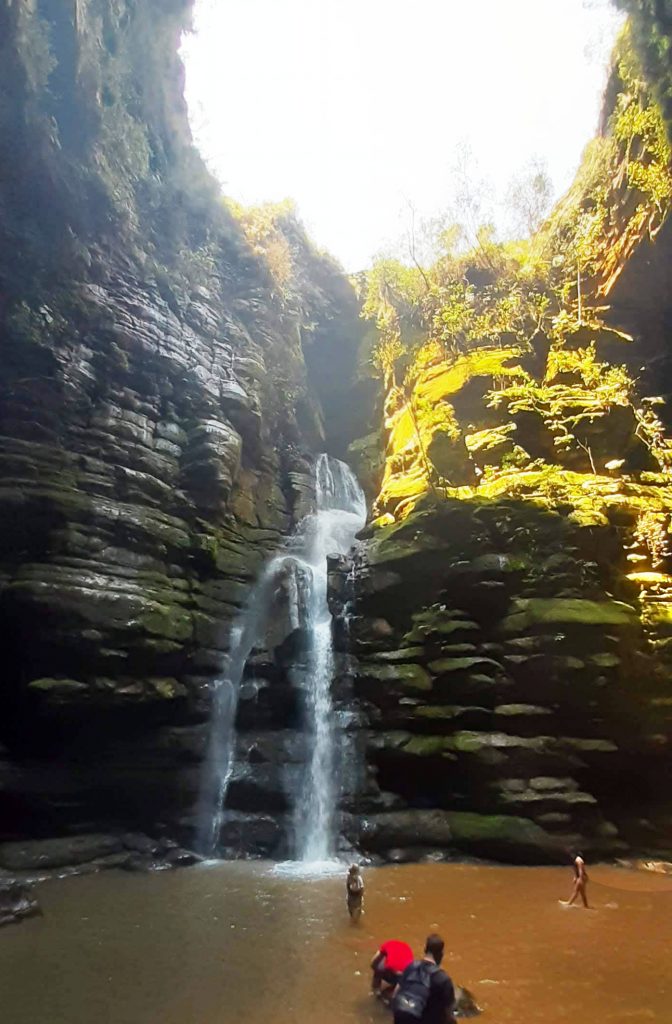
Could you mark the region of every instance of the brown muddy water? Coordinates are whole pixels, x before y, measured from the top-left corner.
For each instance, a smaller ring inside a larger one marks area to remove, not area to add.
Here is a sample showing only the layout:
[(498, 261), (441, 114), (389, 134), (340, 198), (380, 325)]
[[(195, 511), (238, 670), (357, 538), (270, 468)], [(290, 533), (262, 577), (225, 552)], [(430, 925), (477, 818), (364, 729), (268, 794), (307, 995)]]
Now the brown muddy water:
[(485, 1011), (482, 1024), (635, 1024), (656, 1021), (672, 1024), (672, 879), (607, 867), (592, 867), (589, 894), (595, 910), (565, 909), (557, 901), (569, 894), (571, 872), (555, 868), (511, 868), (467, 865), (415, 865), (365, 870), (366, 913), (359, 925), (351, 926), (345, 909), (343, 876), (305, 878), (278, 873), (271, 865), (227, 863), (152, 875), (110, 873), (46, 883), (39, 892), (45, 915), (0, 932), (0, 1020), (5, 1024), (292, 1024), (297, 1022), (391, 1024), (389, 1014), (368, 996), (368, 963), (378, 943), (390, 937), (405, 939), (417, 950), (428, 931), (439, 930), (446, 940), (446, 967), (457, 982), (470, 988)]

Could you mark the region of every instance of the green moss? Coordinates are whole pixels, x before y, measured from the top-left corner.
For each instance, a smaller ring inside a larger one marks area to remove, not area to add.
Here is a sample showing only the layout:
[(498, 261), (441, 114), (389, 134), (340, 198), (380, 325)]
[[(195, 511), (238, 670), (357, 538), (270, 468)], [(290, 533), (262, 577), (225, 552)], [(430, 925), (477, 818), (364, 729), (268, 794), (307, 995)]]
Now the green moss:
[(435, 660), (428, 665), (431, 672), (438, 676), (458, 672), (466, 671), (473, 668), (484, 668), (491, 665), (494, 670), (501, 670), (501, 665), (494, 660), (482, 657), (458, 657), (454, 658), (443, 658)]
[(183, 650), (183, 644), (164, 638), (144, 638), (142, 644), (143, 649), (152, 652), (157, 655), (175, 654)]
[(148, 684), (159, 698), (166, 700), (172, 700), (182, 698), (187, 695), (187, 691), (184, 685), (178, 682), (175, 678), (153, 678), (148, 680)]
[(365, 664), (361, 663), (360, 668), (360, 675), (377, 680), (391, 685), (398, 684), (404, 689), (425, 691), (431, 689), (432, 683), (431, 678), (423, 667), (416, 664), (401, 664), (385, 665)]
[(423, 642), (428, 638), (433, 637), (445, 638), (461, 632), (469, 633), (479, 631), (479, 626), (472, 621), (464, 618), (465, 613), (457, 609), (449, 609), (443, 606), (435, 605), (424, 609), (412, 616), (414, 624), (413, 628), (404, 635), (404, 642), (409, 644)]
[(614, 601), (597, 601), (569, 598), (534, 598), (517, 600), (513, 604), (513, 613), (503, 620), (500, 627), (502, 632), (512, 634), (524, 634), (526, 630), (537, 626), (550, 625), (561, 625), (606, 626), (624, 628), (631, 628), (637, 624), (638, 619), (633, 608), (623, 603)]
[(423, 705), (411, 710), (412, 717), (416, 718), (438, 720), (451, 720), (459, 717), (469, 712), (479, 712), (488, 713), (488, 709), (478, 706), (460, 706), (438, 705)]
[(606, 652), (595, 654), (590, 656), (591, 663), (602, 669), (617, 668), (621, 663), (621, 659), (613, 653)]
[(507, 423), (493, 428), (489, 428), (465, 435), (464, 440), (466, 446), (469, 452), (473, 453), (480, 452), (487, 452), (500, 447), (505, 444), (512, 445), (511, 434), (516, 431), (516, 423)]
[(553, 839), (539, 826), (529, 819), (505, 815), (484, 815), (467, 812), (450, 812), (448, 816), (454, 840), (457, 844), (495, 844), (502, 843), (516, 846), (520, 845), (545, 848), (559, 846), (558, 841)]
[(447, 741), (449, 748), (461, 753), (479, 753), (484, 750), (495, 749), (518, 749), (527, 750), (538, 753), (547, 750), (551, 739), (545, 736), (531, 737), (521, 737), (499, 732), (490, 733), (469, 731), (465, 730), (454, 734)]
[(415, 646), (392, 651), (382, 651), (372, 655), (376, 661), (389, 662), (413, 662), (418, 658), (423, 656), (425, 652), (423, 647)]
[(404, 746), (404, 753), (410, 754), (414, 756), (422, 757), (445, 756), (448, 750), (445, 737), (437, 736), (413, 736), (411, 740)]
[(177, 606), (165, 605), (149, 602), (150, 608), (141, 614), (138, 621), (143, 629), (152, 634), (174, 641), (182, 641), (190, 639), (193, 634), (193, 622), (191, 614)]
[(534, 705), (524, 704), (503, 704), (497, 705), (494, 709), (494, 713), (505, 717), (516, 716), (530, 716), (548, 715), (552, 713), (550, 709)]
[(80, 681), (66, 678), (57, 678), (43, 677), (31, 681), (28, 685), (29, 690), (49, 695), (55, 697), (75, 697), (89, 690), (89, 685)]

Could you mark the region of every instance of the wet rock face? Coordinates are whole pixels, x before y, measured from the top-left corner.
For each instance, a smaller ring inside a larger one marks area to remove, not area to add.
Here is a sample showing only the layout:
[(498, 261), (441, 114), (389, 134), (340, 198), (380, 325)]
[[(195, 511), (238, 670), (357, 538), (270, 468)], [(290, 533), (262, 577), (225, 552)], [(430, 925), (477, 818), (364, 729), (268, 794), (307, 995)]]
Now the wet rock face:
[[(0, 612), (8, 628), (3, 633), (3, 687), (15, 714), (7, 740), (12, 751), (59, 754), (64, 746), (82, 745), (82, 721), (105, 732), (112, 719), (141, 731), (140, 722), (171, 723), (202, 716), (202, 698), (226, 651), (229, 621), (244, 601), (249, 583), (291, 522), (292, 498), (280, 449), (269, 436), (274, 410), (266, 404), (264, 350), (238, 322), (235, 332), (212, 299), (199, 295), (195, 304), (209, 313), (207, 334), (190, 328), (190, 305), (179, 318), (153, 289), (114, 266), (110, 256), (104, 284), (77, 286), (82, 301), (66, 354), (56, 350), (57, 342), (46, 336), (41, 347), (54, 357), (39, 398), (29, 383), (35, 373), (35, 349), (10, 330), (4, 337), (11, 367), (9, 391), (0, 396), (1, 456), (6, 471), (0, 491), (0, 513), (5, 524), (0, 544)], [(112, 354), (123, 337), (123, 360)]]
[(41, 911), (28, 886), (15, 882), (6, 882), (0, 881), (0, 927), (7, 924), (16, 923), (28, 917), (39, 915)]
[[(0, 189), (0, 339), (4, 380), (0, 389), (0, 637), (2, 724), (0, 735), (0, 837), (59, 834), (62, 829), (173, 826), (194, 807), (213, 683), (225, 659), (232, 622), (261, 566), (312, 503), (312, 453), (324, 447), (316, 404), (309, 395), (301, 340), (302, 310), (278, 300), (264, 266), (255, 258), (191, 147), (176, 49), (191, 5), (111, 4), (98, 0), (73, 14), (70, 7), (41, 13), (24, 4), (0, 10), (0, 84), (12, 101), (0, 110), (0, 149), (12, 138), (15, 151), (0, 157), (11, 170)], [(332, 318), (344, 300), (352, 316), (351, 288), (343, 276), (321, 267), (320, 294), (330, 293)], [(318, 328), (310, 337), (317, 354), (321, 340)]]
[(664, 794), (654, 780), (669, 779), (668, 726), (658, 696), (662, 679), (655, 652), (647, 645), (632, 597), (615, 586), (615, 568), (606, 561), (589, 566), (581, 559), (582, 531), (560, 516), (513, 501), (473, 505), (456, 501), (426, 505), (399, 525), (377, 531), (367, 545), (357, 578), (350, 637), (356, 661), (354, 691), (365, 726), (369, 786), (354, 798), (348, 835), (362, 848), (392, 860), (469, 855), (525, 863), (563, 862), (577, 841), (594, 855), (610, 856), (643, 842), (658, 849), (666, 848)]

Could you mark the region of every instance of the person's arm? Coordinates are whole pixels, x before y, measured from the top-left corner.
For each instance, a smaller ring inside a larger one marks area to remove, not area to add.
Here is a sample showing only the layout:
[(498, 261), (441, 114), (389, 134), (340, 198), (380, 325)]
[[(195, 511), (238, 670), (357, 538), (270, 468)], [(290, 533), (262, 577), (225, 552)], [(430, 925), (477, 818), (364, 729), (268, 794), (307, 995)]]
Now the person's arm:
[(456, 1020), (455, 1016), (456, 1002), (456, 997), (453, 984), (449, 977), (446, 978), (443, 988), (443, 999), (445, 1010), (445, 1024), (455, 1024)]
[(391, 1002), (393, 1001), (398, 993), (402, 983), (405, 978), (409, 969), (407, 966), (401, 974), (400, 978), (396, 985), (395, 985), (391, 994), (390, 1001)]
[(371, 968), (374, 972), (380, 966), (382, 962), (385, 958), (385, 954), (379, 949), (374, 956), (371, 962)]

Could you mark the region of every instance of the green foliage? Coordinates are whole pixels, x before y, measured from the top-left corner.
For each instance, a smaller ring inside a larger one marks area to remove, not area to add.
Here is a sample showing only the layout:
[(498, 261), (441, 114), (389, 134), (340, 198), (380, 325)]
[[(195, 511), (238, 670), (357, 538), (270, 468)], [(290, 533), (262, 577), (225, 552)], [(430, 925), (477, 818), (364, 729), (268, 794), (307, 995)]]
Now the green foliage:
[(245, 207), (231, 199), (226, 199), (226, 205), (240, 224), (251, 247), (255, 253), (263, 258), (278, 292), (286, 299), (290, 298), (295, 270), (290, 243), (282, 227), (291, 219), (296, 219), (296, 212), (292, 201), (288, 199), (278, 203), (269, 203), (254, 207)]
[[(636, 382), (624, 365), (598, 358), (598, 348), (605, 340), (633, 340), (604, 321), (605, 297), (639, 243), (655, 236), (672, 208), (671, 153), (661, 113), (645, 82), (628, 31), (620, 41), (609, 90), (606, 133), (588, 146), (574, 185), (535, 235), (524, 241), (498, 243), (489, 225), (476, 226), (473, 215), (479, 203), (466, 202), (463, 236), (472, 240), (468, 252), (448, 245), (428, 266), (380, 260), (368, 275), (363, 313), (378, 329), (378, 341), (372, 352), (390, 389), (385, 411), (388, 435), (386, 467), (377, 509), (402, 520), (426, 491), (450, 498), (511, 496), (563, 509), (581, 525), (607, 525), (614, 509), (640, 523), (633, 539), (648, 549), (654, 565), (667, 558), (662, 526), (671, 500), (672, 449), (652, 402), (638, 399)], [(643, 482), (655, 458), (660, 468), (659, 492)], [(545, 185), (541, 177), (529, 187), (542, 199)]]
[[(647, 233), (653, 236), (667, 215), (672, 203), (671, 152), (660, 111), (644, 82), (628, 30), (619, 42), (615, 71), (617, 85), (607, 134), (589, 145), (575, 183), (541, 231), (527, 242), (497, 243), (490, 227), (466, 224), (462, 234), (474, 238), (473, 249), (458, 255), (449, 247), (429, 266), (407, 266), (397, 260), (380, 259), (368, 274), (362, 315), (374, 321), (380, 336), (369, 357), (382, 376), (389, 379), (394, 365), (406, 354), (411, 376), (424, 364), (417, 359), (426, 339), (438, 344), (438, 358), (458, 354), (480, 346), (517, 344), (525, 351), (542, 335), (557, 348), (579, 331), (607, 331), (596, 297), (601, 289), (607, 291), (637, 240)], [(548, 195), (548, 182), (542, 169), (534, 170), (514, 187), (530, 223), (538, 220)], [(465, 217), (471, 216), (473, 203), (466, 202)]]
[(555, 268), (551, 276), (566, 307), (573, 302), (578, 311), (587, 292), (607, 294), (634, 246), (645, 236), (654, 237), (669, 212), (672, 199), (671, 151), (661, 110), (645, 82), (638, 55), (633, 45), (631, 27), (627, 26), (618, 42), (609, 93), (611, 106), (607, 134), (592, 141), (586, 149), (577, 178), (536, 240), (536, 248)]
[(670, 169), (672, 154), (660, 109), (648, 95), (639, 64), (630, 45), (624, 45), (623, 56), (619, 64), (619, 75), (624, 88), (619, 94), (613, 118), (613, 134), (623, 147), (627, 164), (628, 185), (639, 190), (661, 212), (666, 212), (672, 198), (672, 176)]
[(395, 363), (414, 342), (422, 338), (420, 331), (424, 324), (427, 284), (419, 268), (406, 266), (397, 259), (385, 258), (377, 261), (365, 276), (362, 307), (362, 316), (373, 321), (377, 330), (377, 337), (368, 353), (369, 362), (376, 375), (387, 381), (393, 377)]
[(669, 5), (659, 0), (616, 0), (616, 4), (630, 15), (631, 32), (633, 45), (637, 52), (645, 77), (650, 84), (667, 126), (668, 136), (672, 137), (672, 20), (669, 13)]

